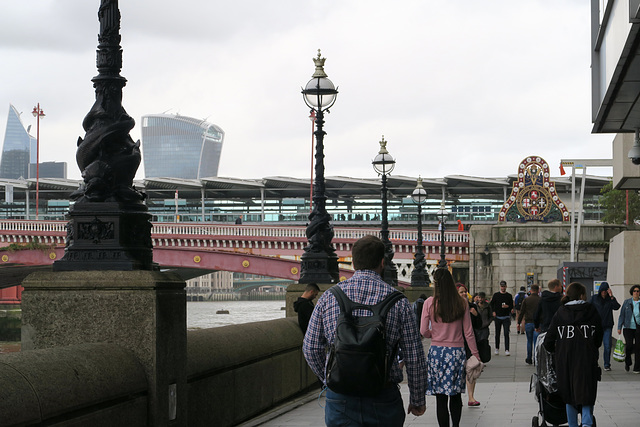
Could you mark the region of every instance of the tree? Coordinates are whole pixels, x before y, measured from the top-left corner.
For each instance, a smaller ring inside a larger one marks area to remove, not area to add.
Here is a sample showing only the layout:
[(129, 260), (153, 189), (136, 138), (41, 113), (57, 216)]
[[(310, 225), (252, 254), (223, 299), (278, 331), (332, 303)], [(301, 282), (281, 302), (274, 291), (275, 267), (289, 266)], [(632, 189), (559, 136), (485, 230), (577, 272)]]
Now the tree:
[[(613, 189), (612, 182), (608, 182), (600, 191), (602, 195), (600, 203), (604, 210), (604, 215), (601, 219), (603, 223), (614, 224), (624, 224), (626, 220), (626, 207), (627, 205), (626, 190), (619, 190)], [(628, 190), (629, 198), (628, 204), (629, 208), (629, 218), (631, 223), (640, 219), (640, 197), (637, 191), (633, 190)]]

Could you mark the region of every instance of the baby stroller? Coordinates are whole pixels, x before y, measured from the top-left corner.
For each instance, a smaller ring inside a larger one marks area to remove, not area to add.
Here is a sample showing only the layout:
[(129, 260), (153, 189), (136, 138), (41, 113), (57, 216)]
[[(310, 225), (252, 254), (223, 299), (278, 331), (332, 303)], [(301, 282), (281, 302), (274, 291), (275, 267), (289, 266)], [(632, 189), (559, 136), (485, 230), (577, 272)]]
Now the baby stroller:
[[(567, 424), (566, 406), (557, 389), (557, 383), (556, 374), (553, 357), (551, 353), (547, 352), (543, 345), (546, 333), (542, 333), (538, 336), (534, 350), (534, 363), (537, 371), (532, 375), (530, 385), (530, 391), (535, 391), (535, 397), (539, 404), (539, 410), (538, 415), (534, 416), (532, 420), (532, 427), (538, 427), (557, 426)], [(594, 416), (593, 421), (593, 426), (596, 427), (596, 421)]]

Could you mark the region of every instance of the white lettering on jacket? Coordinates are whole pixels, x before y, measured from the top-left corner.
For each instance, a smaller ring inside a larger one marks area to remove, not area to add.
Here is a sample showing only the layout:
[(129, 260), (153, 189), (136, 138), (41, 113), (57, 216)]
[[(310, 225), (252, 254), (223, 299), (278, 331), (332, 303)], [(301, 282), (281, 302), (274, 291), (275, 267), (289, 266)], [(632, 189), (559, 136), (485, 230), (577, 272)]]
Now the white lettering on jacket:
[[(564, 326), (558, 326), (557, 328), (560, 339), (571, 339), (575, 337), (575, 330), (576, 328), (572, 325), (566, 325)], [(595, 331), (595, 326), (591, 325), (580, 325), (578, 328), (579, 332), (582, 332), (582, 335), (585, 339), (589, 337), (594, 335)]]

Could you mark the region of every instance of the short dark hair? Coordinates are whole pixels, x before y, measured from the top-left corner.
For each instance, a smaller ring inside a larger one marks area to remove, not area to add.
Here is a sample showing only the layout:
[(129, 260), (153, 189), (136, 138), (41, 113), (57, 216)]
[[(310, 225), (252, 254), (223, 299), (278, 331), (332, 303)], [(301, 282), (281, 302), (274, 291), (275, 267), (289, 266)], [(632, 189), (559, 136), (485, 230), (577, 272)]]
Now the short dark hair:
[(482, 299), (486, 298), (486, 293), (481, 291), (478, 294), (478, 296), (482, 298)]
[(562, 284), (558, 278), (549, 280), (548, 285), (548, 287), (551, 291), (551, 289), (555, 289), (559, 287), (562, 287)]
[(503, 280), (501, 280), (499, 284), (499, 286), (507, 286), (507, 282)]
[(352, 254), (353, 266), (355, 270), (376, 270), (384, 257), (385, 249), (384, 244), (378, 237), (371, 235), (366, 235), (355, 242), (352, 248)]
[(538, 292), (539, 290), (539, 286), (536, 284), (534, 284), (532, 285), (530, 290), (533, 291)]
[(630, 295), (633, 296), (633, 293), (634, 289), (639, 288), (640, 288), (640, 285), (632, 285), (629, 291)]
[(309, 283), (305, 288), (305, 291), (310, 291), (314, 290), (316, 291), (320, 291), (320, 290), (317, 284), (313, 283)]

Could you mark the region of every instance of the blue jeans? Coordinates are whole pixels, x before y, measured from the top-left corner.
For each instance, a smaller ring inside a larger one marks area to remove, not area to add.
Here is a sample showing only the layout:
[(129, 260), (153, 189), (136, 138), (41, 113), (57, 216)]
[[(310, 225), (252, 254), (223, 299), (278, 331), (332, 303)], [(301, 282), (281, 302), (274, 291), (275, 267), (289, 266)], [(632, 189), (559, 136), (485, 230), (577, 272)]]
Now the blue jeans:
[(501, 327), (504, 327), (504, 332), (505, 350), (509, 351), (509, 343), (510, 345), (509, 336), (509, 330), (511, 321), (511, 317), (509, 315), (507, 318), (501, 319), (497, 317), (494, 318), (495, 328), (495, 347), (497, 351), (500, 346), (500, 333)]
[(525, 323), (525, 331), (527, 339), (527, 361), (532, 361), (532, 352), (535, 347), (539, 333), (535, 331), (535, 327), (534, 323)]
[(605, 328), (603, 332), (603, 360), (605, 368), (609, 368), (611, 365), (610, 361), (611, 357), (612, 339), (612, 328)]
[[(585, 427), (589, 426), (593, 426), (593, 406), (582, 405), (582, 410), (581, 425)], [(568, 423), (569, 427), (578, 427), (579, 425), (577, 422), (578, 411), (577, 408), (570, 404), (566, 404), (566, 408)]]
[(367, 425), (378, 426), (400, 427), (404, 424), (405, 412), (400, 392), (398, 386), (392, 386), (382, 390), (376, 397), (365, 397), (353, 396), (336, 393), (327, 388), (325, 412), (325, 420), (326, 426), (331, 427), (337, 426), (354, 427)]

